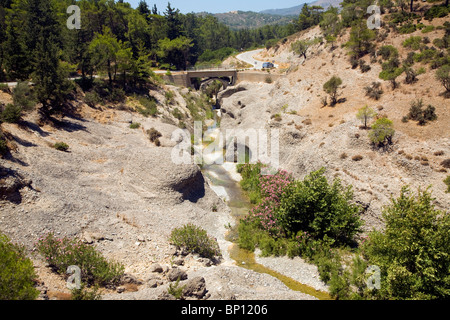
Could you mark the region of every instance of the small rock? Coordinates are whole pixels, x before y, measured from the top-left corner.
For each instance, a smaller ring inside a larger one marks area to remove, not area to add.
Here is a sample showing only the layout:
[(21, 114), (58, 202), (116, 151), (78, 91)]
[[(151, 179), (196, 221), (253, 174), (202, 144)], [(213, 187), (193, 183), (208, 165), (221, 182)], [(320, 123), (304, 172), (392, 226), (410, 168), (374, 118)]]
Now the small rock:
[(125, 290), (125, 287), (122, 286), (117, 288), (117, 293), (120, 293), (118, 294), (125, 292), (126, 288)]
[(178, 280), (179, 279), (182, 281), (187, 279), (188, 277), (187, 273), (184, 271), (178, 268), (174, 268), (170, 270), (167, 276), (169, 280), (169, 281), (173, 282)]
[(183, 296), (189, 297), (193, 297), (198, 299), (202, 299), (206, 294), (207, 292), (205, 279), (202, 277), (197, 277), (193, 279), (188, 281), (185, 285), (183, 292)]
[(147, 283), (148, 287), (151, 288), (157, 288), (158, 284), (157, 280), (155, 279), (150, 279)]
[(164, 270), (163, 269), (160, 264), (156, 263), (154, 264), (150, 267), (150, 271), (154, 273), (163, 273)]
[(143, 235), (139, 235), (137, 239), (139, 242), (145, 242), (146, 241), (144, 236)]
[(141, 285), (143, 284), (143, 282), (135, 277), (135, 276), (129, 274), (125, 274), (122, 278), (122, 283), (128, 284), (132, 284)]
[(184, 260), (182, 258), (178, 258), (174, 260), (173, 259), (173, 264), (179, 266), (185, 265), (184, 264)]

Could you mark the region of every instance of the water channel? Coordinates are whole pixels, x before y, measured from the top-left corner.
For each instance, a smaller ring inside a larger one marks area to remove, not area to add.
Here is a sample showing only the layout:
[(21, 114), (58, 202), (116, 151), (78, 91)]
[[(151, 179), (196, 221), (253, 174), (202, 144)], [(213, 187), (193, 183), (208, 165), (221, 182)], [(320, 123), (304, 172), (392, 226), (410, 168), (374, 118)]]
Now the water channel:
[[(241, 188), (239, 182), (241, 178), (237, 171), (235, 163), (226, 162), (223, 164), (205, 164), (202, 168), (203, 174), (209, 179), (211, 188), (215, 191), (218, 196), (225, 200), (231, 211), (237, 225), (241, 219), (247, 215), (252, 206), (249, 199)], [(321, 300), (330, 300), (331, 298), (328, 293), (320, 291), (277, 272), (257, 263), (255, 257), (254, 253), (243, 249), (236, 243), (237, 237), (237, 226), (229, 231), (227, 235), (227, 240), (234, 243), (230, 250), (230, 257), (235, 261), (238, 266), (260, 273), (266, 273), (280, 280), (288, 287), (292, 290), (301, 292), (315, 297)], [(216, 141), (220, 138), (221, 130), (217, 125), (220, 115), (220, 111), (216, 111), (215, 120), (208, 123), (209, 127), (205, 135), (205, 140)], [(212, 163), (215, 158), (223, 157), (223, 151), (217, 151), (217, 152), (205, 155), (203, 158), (209, 160), (208, 163)], [(208, 142), (204, 142), (204, 149), (208, 144)]]

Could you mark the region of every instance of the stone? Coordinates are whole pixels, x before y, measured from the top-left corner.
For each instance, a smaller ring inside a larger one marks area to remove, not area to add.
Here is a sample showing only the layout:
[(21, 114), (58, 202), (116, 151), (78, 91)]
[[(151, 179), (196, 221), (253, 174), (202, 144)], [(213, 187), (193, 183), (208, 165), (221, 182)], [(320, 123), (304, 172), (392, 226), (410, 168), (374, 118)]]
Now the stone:
[(169, 280), (169, 281), (173, 282), (178, 280), (179, 278), (180, 280), (181, 281), (186, 280), (188, 277), (187, 273), (184, 271), (178, 268), (174, 268), (170, 270), (167, 276)]
[(178, 259), (173, 260), (173, 264), (179, 266), (180, 266), (184, 265), (185, 261), (184, 263), (184, 259), (180, 258), (176, 258)]
[(143, 284), (143, 282), (135, 277), (135, 276), (129, 274), (125, 274), (122, 278), (122, 283), (128, 284), (132, 284), (141, 285)]
[(158, 281), (155, 279), (150, 279), (147, 283), (148, 287), (151, 288), (157, 288), (158, 286)]
[(126, 288), (122, 286), (120, 287), (118, 287), (116, 291), (118, 292), (116, 293), (120, 293), (118, 294), (125, 292)]
[(164, 270), (163, 269), (161, 265), (157, 263), (153, 264), (150, 268), (150, 271), (154, 273), (163, 273)]
[(188, 297), (193, 297), (199, 299), (203, 299), (205, 296), (207, 292), (205, 279), (202, 277), (197, 277), (187, 281), (183, 290), (183, 296)]

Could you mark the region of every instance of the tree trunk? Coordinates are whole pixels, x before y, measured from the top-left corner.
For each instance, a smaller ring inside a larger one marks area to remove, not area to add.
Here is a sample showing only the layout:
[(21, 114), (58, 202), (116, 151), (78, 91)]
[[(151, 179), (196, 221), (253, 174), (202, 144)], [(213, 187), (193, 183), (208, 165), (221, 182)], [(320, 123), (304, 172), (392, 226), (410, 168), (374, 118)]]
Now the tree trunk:
[(414, 0), (411, 0), (410, 3), (410, 12), (413, 12), (413, 4)]

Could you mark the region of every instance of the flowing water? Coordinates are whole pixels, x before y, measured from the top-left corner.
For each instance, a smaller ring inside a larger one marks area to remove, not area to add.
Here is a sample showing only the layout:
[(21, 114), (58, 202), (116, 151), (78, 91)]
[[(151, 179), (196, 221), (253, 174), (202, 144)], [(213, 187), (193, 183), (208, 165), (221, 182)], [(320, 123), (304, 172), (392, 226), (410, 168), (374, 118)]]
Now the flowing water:
[[(231, 210), (233, 218), (238, 222), (247, 215), (252, 206), (249, 200), (240, 186), (239, 182), (241, 178), (236, 169), (236, 164), (231, 163), (204, 165), (202, 169), (205, 176), (209, 178), (211, 187), (227, 204)], [(291, 278), (270, 269), (256, 262), (254, 253), (243, 249), (236, 243), (237, 239), (237, 226), (229, 231), (226, 239), (234, 243), (230, 251), (230, 257), (235, 261), (238, 266), (255, 271), (259, 273), (266, 273), (282, 281), (288, 287), (292, 290), (298, 291), (315, 297), (321, 300), (327, 300), (331, 299), (328, 293), (317, 290), (304, 284), (298, 282)], [(219, 111), (213, 123), (211, 123), (205, 136), (212, 138), (213, 141), (218, 141), (221, 132), (217, 125), (217, 116), (221, 116)], [(213, 160), (223, 156), (223, 151), (219, 151), (205, 156), (210, 164)]]

